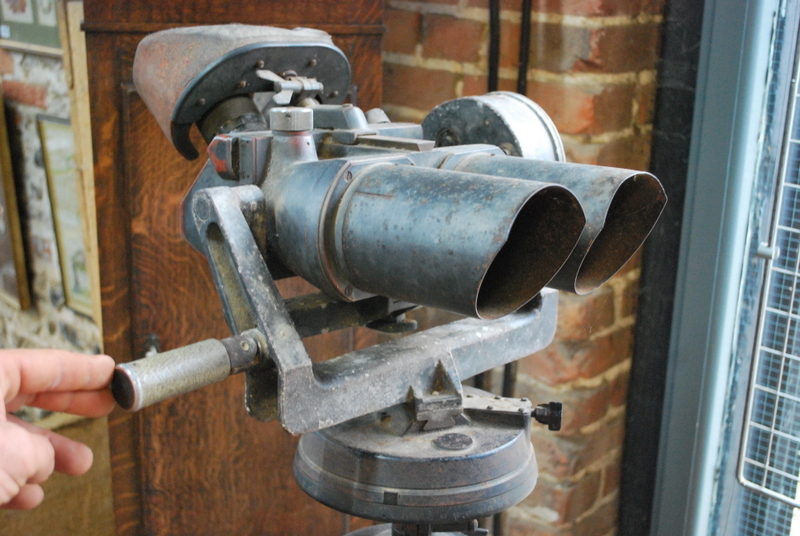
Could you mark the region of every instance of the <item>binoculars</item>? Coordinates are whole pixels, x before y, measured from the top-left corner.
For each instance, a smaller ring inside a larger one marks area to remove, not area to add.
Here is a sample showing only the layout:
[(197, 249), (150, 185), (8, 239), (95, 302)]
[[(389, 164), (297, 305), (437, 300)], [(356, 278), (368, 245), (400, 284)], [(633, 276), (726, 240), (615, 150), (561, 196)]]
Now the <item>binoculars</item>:
[[(303, 369), (304, 385), (322, 386), (324, 363), (313, 369), (299, 338), (357, 324), (398, 330), (403, 313), (422, 304), (490, 322), (552, 301), (536, 299), (546, 286), (581, 294), (594, 290), (623, 266), (650, 232), (667, 200), (660, 182), (647, 172), (566, 163), (560, 138), (548, 114), (526, 97), (505, 92), (451, 100), (434, 108), (421, 124), (391, 122), (380, 108), (365, 112), (345, 101), (350, 82), (350, 65), (326, 33), (315, 30), (226, 25), (168, 30), (145, 37), (137, 50), (133, 71), (136, 88), (177, 151), (189, 160), (200, 156), (189, 135), (195, 124), (206, 140), (209, 159), (183, 202), (183, 235), (209, 261), (233, 338), (228, 342), (213, 341), (118, 367), (115, 394), (123, 407), (135, 409), (247, 370), (249, 412), (265, 420), (279, 417), (286, 428), (300, 433), (364, 414), (354, 410), (310, 422), (275, 393), (301, 398), (288, 387), (291, 374)], [(314, 297), (283, 302), (273, 280), (299, 275), (321, 291)], [(408, 387), (396, 369), (398, 384), (363, 407), (370, 412), (402, 401)], [(542, 340), (513, 354), (488, 358), (473, 374), (524, 356), (550, 342)], [(411, 344), (404, 354), (426, 355)], [(297, 415), (298, 423), (291, 426), (288, 412)]]
[[(532, 419), (559, 430), (561, 408), (558, 402), (538, 405), (463, 387), (461, 381), (539, 350), (550, 344), (556, 330), (557, 289), (585, 295), (607, 280), (632, 256), (654, 226), (667, 200), (660, 182), (647, 172), (566, 163), (561, 139), (548, 115), (529, 98), (504, 92), (452, 100), (435, 107), (421, 124), (392, 122), (380, 108), (365, 112), (346, 101), (350, 82), (349, 63), (327, 34), (314, 30), (229, 25), (168, 30), (145, 37), (137, 51), (133, 70), (135, 86), (170, 142), (188, 160), (200, 156), (190, 136), (195, 124), (207, 143), (208, 161), (183, 201), (182, 230), (185, 239), (208, 259), (232, 338), (209, 340), (119, 365), (111, 388), (121, 406), (133, 411), (244, 371), (248, 414), (262, 421), (279, 420), (286, 430), (302, 436), (295, 461), (295, 479), (314, 499), (345, 512), (396, 524), (394, 528), (371, 528), (361, 536), (449, 531), (478, 535), (474, 520), (516, 504), (533, 489), (538, 473), (529, 437)], [(356, 325), (395, 333), (414, 327), (403, 315), (419, 305), (445, 309), (467, 318), (313, 364), (300, 339)], [(284, 300), (274, 280), (298, 275), (319, 289), (318, 293)]]

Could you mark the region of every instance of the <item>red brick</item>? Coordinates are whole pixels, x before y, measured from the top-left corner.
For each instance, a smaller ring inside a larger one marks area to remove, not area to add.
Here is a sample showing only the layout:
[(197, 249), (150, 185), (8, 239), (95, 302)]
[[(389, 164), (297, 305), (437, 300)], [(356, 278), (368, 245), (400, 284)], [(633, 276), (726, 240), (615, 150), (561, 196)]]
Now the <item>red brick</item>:
[(423, 55), (429, 58), (439, 58), (462, 62), (477, 62), (479, 58), (479, 51), (486, 25), (475, 21), (459, 19), (451, 16), (434, 14), (425, 14), (422, 20), (422, 33)]
[(592, 33), (588, 29), (534, 21), (531, 25), (531, 46), (529, 58), (529, 68), (559, 73), (568, 73), (580, 59), (589, 57), (591, 51), (589, 42)]
[[(663, 0), (533, 0), (532, 5), (532, 11), (569, 15), (592, 16), (605, 16), (626, 15), (635, 16), (643, 12), (650, 13), (662, 13), (656, 9), (663, 8)], [(519, 12), (519, 2), (501, 0), (501, 8)], [(488, 0), (469, 0), (469, 6), (488, 8)]]
[(610, 381), (608, 403), (610, 408), (623, 408), (627, 402), (628, 389), (630, 378), (629, 372), (625, 371), (617, 375), (614, 379)]
[(614, 323), (614, 300), (613, 291), (610, 287), (606, 286), (600, 288), (592, 293), (584, 296), (579, 296), (565, 293), (561, 293), (559, 297), (558, 323), (556, 335), (556, 340), (584, 340), (590, 337), (592, 333), (605, 329)]
[(532, 434), (532, 442), (539, 467), (540, 473), (545, 473), (559, 479), (567, 478), (578, 472), (578, 462), (581, 456), (587, 448), (586, 439), (581, 437), (577, 438), (571, 437), (560, 437), (553, 434)]
[[(548, 432), (536, 433), (532, 434), (531, 438), (538, 462), (540, 473), (549, 475), (556, 479), (562, 479), (571, 477), (606, 456), (614, 449), (621, 449), (624, 435), (624, 416), (621, 415), (610, 420), (597, 430), (589, 434), (578, 436), (563, 436)], [(617, 458), (613, 463), (619, 463)]]
[(636, 100), (638, 104), (637, 114), (635, 119), (637, 124), (641, 126), (643, 125), (652, 124), (653, 120), (655, 104), (656, 92), (657, 87), (655, 83), (649, 83), (638, 86), (636, 90)]
[(457, 79), (455, 74), (450, 72), (409, 67), (387, 63), (384, 63), (384, 95), (383, 102), (387, 104), (402, 105), (421, 110), (429, 110), (444, 101), (455, 97), (455, 84)]
[(559, 73), (576, 72), (614, 73), (633, 72), (654, 68), (658, 58), (658, 47), (661, 29), (655, 24), (636, 24), (591, 28), (568, 26), (544, 22), (534, 22), (531, 26), (530, 67)]
[(660, 32), (660, 27), (655, 24), (633, 24), (628, 26), (612, 26), (591, 30), (591, 35), (589, 40), (591, 53), (587, 57), (578, 59), (572, 66), (572, 70), (590, 72), (634, 72), (655, 68), (658, 59)]
[(463, 96), (484, 95), (488, 90), (488, 76), (481, 76), (465, 75), (463, 78)]
[(574, 526), (572, 535), (576, 536), (605, 536), (611, 532), (617, 526), (618, 508), (618, 501), (614, 499), (603, 505), (596, 511), (579, 522)]
[(386, 31), (383, 38), (383, 49), (388, 52), (410, 54), (414, 53), (416, 44), (420, 41), (421, 35), (421, 15), (418, 13), (403, 11), (387, 8), (384, 15), (384, 23), (386, 27)]
[(651, 135), (646, 133), (636, 135), (611, 141), (607, 143), (598, 144), (578, 143), (573, 140), (564, 139), (564, 144), (567, 160), (571, 162), (586, 164), (610, 166), (638, 170), (647, 170), (649, 165), (651, 145)]
[(604, 476), (603, 481), (603, 487), (601, 493), (601, 497), (605, 497), (619, 490), (621, 477), (621, 463), (615, 463), (607, 466), (603, 469)]
[(12, 55), (6, 50), (0, 49), (0, 74), (13, 74), (15, 69), (14, 62)]
[(43, 85), (30, 84), (13, 80), (2, 80), (3, 90), (6, 100), (13, 101), (23, 104), (34, 106), (44, 109), (46, 108), (47, 87)]
[(549, 527), (533, 524), (522, 518), (510, 516), (506, 522), (506, 527), (503, 533), (509, 536), (570, 536), (569, 532)]
[(666, 0), (642, 0), (642, 12), (650, 14), (663, 14), (665, 9)]
[(532, 508), (539, 507), (547, 508), (558, 514), (558, 520), (552, 524), (558, 525), (570, 522), (591, 508), (599, 498), (600, 494), (602, 479), (600, 470), (588, 474), (577, 482), (555, 483), (540, 479), (533, 491), (521, 504)]
[(641, 257), (642, 251), (640, 247), (631, 257), (615, 275), (615, 277), (621, 276), (631, 271), (640, 267), (641, 263)]
[(567, 86), (557, 83), (545, 83), (532, 81), (529, 85), (528, 96), (545, 109), (552, 119), (559, 131), (565, 134), (596, 134), (621, 130), (632, 125), (632, 115), (636, 87), (632, 84), (611, 85), (599, 88), (589, 88), (577, 86)]
[(512, 67), (516, 68), (519, 64), (520, 42), (521, 27), (519, 23), (514, 23), (509, 21), (501, 20), (501, 24), (499, 60), (500, 67)]
[(519, 360), (519, 371), (548, 385), (554, 386), (573, 381), (579, 378), (592, 378), (630, 357), (632, 353), (633, 337), (633, 327), (626, 327), (598, 339), (590, 341), (564, 342), (556, 341), (543, 350)]
[[(488, 76), (481, 76), (465, 75), (463, 78), (463, 96), (485, 95), (488, 91)], [(500, 78), (498, 81), (498, 90), (505, 91), (516, 91), (516, 80)]]
[(554, 395), (550, 393), (541, 393), (522, 382), (517, 382), (515, 394), (520, 397), (526, 397), (536, 404), (551, 401), (557, 401), (562, 403), (563, 407), (561, 431), (556, 434), (562, 437), (577, 435), (583, 427), (600, 421), (607, 413), (612, 396), (610, 383), (603, 381), (599, 386), (591, 388), (573, 388)]
[[(500, 0), (500, 7), (501, 11), (509, 11), (519, 13), (521, 9), (522, 0)], [(468, 5), (470, 7), (476, 7), (485, 9), (489, 9), (489, 0), (469, 0)]]
[(621, 309), (619, 313), (622, 319), (636, 314), (639, 294), (639, 280), (628, 281), (622, 290)]
[(599, 387), (588, 389), (573, 389), (555, 398), (563, 404), (562, 425), (559, 434), (564, 435), (578, 434), (581, 428), (598, 422), (607, 414), (612, 393), (610, 384), (603, 382)]

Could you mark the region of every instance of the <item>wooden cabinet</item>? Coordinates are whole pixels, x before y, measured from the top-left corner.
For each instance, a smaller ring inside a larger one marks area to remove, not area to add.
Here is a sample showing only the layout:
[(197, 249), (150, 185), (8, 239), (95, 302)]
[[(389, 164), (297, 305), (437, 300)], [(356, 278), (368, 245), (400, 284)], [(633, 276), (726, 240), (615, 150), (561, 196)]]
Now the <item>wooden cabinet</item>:
[[(85, 22), (90, 80), (105, 351), (122, 362), (144, 355), (149, 334), (156, 334), (164, 350), (209, 338), (229, 336), (206, 261), (181, 239), (178, 206), (204, 161), (185, 162), (164, 136), (132, 85), (131, 71), (136, 45), (147, 33), (181, 25), (241, 23), (320, 28), (332, 34), (353, 65), (353, 83), (358, 85), (358, 104), (366, 109), (379, 105), (381, 90), (381, 3), (375, 0), (214, 2), (206, 0), (85, 0)], [(117, 535), (330, 535), (342, 533), (342, 515), (311, 501), (294, 483), (291, 464), (297, 439), (284, 432), (277, 423), (264, 424), (247, 417), (243, 403), (243, 377), (233, 377), (222, 383), (132, 414), (116, 412), (110, 420), (111, 456)], [(350, 331), (313, 338), (307, 344), (312, 355), (323, 360), (371, 342)], [(302, 283), (292, 280), (281, 286), (285, 292), (297, 292)]]

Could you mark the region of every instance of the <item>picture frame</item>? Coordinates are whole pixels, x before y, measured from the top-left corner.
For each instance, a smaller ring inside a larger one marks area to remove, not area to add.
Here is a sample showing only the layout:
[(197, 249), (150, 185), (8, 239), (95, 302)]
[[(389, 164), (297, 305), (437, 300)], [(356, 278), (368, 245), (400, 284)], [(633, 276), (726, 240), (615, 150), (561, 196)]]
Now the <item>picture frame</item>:
[(9, 49), (59, 57), (62, 53), (62, 45), (59, 30), (58, 12), (60, 0), (0, 0), (0, 47)]
[(52, 211), (58, 253), (61, 270), (66, 305), (71, 309), (92, 318), (94, 310), (84, 234), (85, 216), (83, 212), (82, 192), (79, 173), (76, 163), (76, 155), (74, 134), (70, 121), (62, 118), (40, 114), (37, 119)]
[(5, 116), (4, 98), (0, 87), (0, 177), (2, 184), (0, 191), (0, 299), (15, 308), (21, 310), (29, 309), (31, 305), (31, 296), (17, 195)]

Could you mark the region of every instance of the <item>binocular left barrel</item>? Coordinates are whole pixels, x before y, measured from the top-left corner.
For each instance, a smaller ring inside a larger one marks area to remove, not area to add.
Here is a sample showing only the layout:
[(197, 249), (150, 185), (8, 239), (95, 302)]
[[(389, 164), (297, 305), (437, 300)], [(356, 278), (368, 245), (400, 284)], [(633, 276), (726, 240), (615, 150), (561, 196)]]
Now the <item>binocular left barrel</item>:
[(418, 168), (414, 166), (378, 166), (359, 177), (339, 208), (342, 214), (340, 236), (337, 245), (347, 278), (356, 287), (374, 294), (388, 293), (402, 300), (429, 305), (485, 319), (499, 318), (514, 311), (532, 299), (554, 276), (568, 257), (584, 227), (585, 219), (578, 201), (566, 188), (556, 185), (480, 174)]

